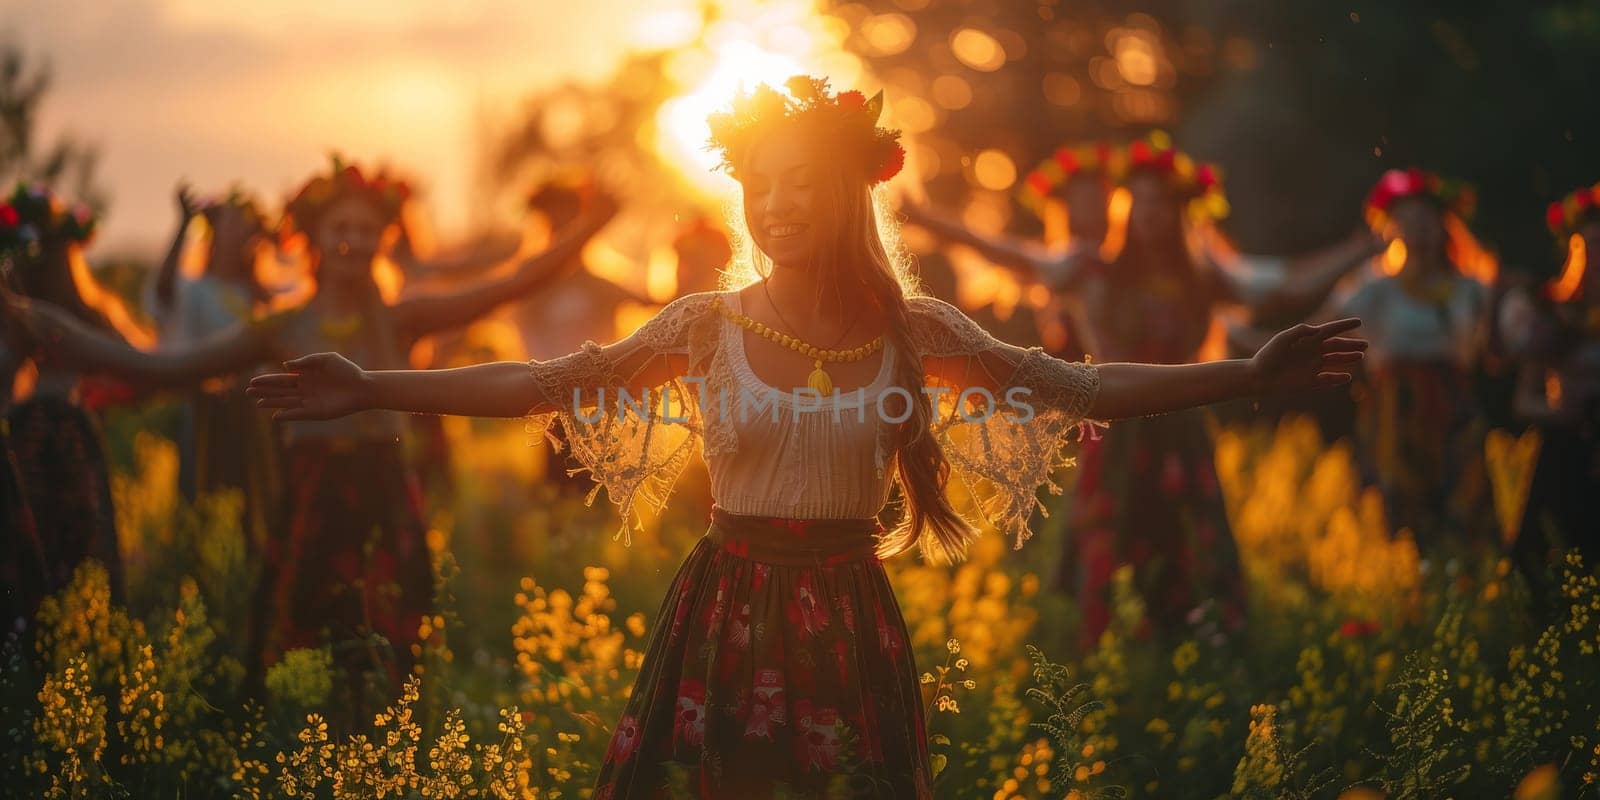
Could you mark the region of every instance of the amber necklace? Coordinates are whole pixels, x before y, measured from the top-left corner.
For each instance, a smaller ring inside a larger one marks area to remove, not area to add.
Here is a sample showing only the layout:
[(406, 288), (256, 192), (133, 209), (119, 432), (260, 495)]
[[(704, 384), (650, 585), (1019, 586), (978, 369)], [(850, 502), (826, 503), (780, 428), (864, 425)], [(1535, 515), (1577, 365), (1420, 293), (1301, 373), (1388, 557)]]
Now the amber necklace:
[(774, 329), (746, 315), (728, 308), (719, 296), (714, 299), (714, 305), (720, 312), (743, 328), (813, 359), (814, 367), (807, 379), (807, 387), (824, 396), (831, 395), (834, 389), (833, 381), (823, 367), (824, 362), (845, 362), (858, 361), (878, 351), (883, 345), (882, 335), (865, 344), (846, 350), (824, 349), (805, 342), (793, 336)]

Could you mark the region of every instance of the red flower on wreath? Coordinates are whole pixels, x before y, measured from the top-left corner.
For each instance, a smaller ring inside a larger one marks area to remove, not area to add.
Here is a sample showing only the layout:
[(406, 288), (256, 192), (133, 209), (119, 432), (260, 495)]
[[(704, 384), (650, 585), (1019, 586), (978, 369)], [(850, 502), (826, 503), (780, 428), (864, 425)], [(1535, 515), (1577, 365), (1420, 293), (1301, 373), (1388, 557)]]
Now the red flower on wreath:
[(892, 143), (879, 171), (874, 177), (877, 182), (889, 181), (903, 169), (907, 154), (903, 146), (897, 143)]

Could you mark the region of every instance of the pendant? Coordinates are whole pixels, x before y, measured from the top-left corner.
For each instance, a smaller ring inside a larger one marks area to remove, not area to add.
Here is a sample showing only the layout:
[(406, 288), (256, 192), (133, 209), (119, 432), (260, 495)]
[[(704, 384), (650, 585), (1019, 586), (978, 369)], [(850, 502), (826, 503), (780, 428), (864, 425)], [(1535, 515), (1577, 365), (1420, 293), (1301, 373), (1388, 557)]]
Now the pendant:
[(823, 397), (830, 396), (833, 392), (833, 384), (831, 378), (824, 370), (822, 366), (822, 361), (817, 359), (813, 370), (808, 376), (807, 383), (808, 387)]

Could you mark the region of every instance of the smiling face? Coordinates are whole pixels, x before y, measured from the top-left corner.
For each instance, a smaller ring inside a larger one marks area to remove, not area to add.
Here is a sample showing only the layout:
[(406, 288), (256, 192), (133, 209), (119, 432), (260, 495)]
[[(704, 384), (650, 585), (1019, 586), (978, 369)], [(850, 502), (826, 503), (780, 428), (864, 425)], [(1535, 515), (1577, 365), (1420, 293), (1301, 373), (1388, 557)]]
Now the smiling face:
[(319, 275), (325, 279), (339, 280), (370, 276), (371, 263), (378, 254), (388, 222), (373, 204), (358, 197), (346, 197), (328, 208), (317, 221), (312, 242), (319, 252)]
[(804, 268), (812, 262), (821, 233), (828, 229), (818, 172), (814, 164), (813, 150), (799, 129), (791, 128), (773, 134), (753, 149), (741, 174), (744, 214), (754, 244), (776, 264), (793, 268)]

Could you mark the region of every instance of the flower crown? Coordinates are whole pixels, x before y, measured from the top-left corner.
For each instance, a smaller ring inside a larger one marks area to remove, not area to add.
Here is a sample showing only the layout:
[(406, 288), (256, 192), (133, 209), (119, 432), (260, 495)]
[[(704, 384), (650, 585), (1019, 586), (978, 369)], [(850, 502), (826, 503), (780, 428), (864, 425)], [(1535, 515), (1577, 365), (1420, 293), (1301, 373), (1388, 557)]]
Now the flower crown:
[(1227, 217), (1231, 210), (1221, 184), (1220, 169), (1212, 164), (1195, 161), (1192, 157), (1176, 148), (1167, 134), (1160, 130), (1152, 132), (1146, 139), (1133, 141), (1127, 146), (1121, 177), (1123, 182), (1137, 172), (1152, 172), (1163, 177), (1183, 197), (1189, 200), (1190, 211), (1197, 215), (1215, 220)]
[(307, 181), (295, 194), (285, 207), (285, 224), (305, 233), (314, 225), (316, 220), (337, 202), (349, 197), (360, 197), (373, 203), (387, 220), (398, 219), (405, 203), (411, 195), (411, 189), (405, 181), (393, 177), (385, 170), (380, 170), (369, 178), (357, 165), (346, 163), (339, 154), (330, 157), (330, 173), (317, 175)]
[(1018, 195), (1019, 202), (1037, 214), (1045, 201), (1057, 188), (1079, 175), (1092, 175), (1105, 184), (1118, 179), (1124, 166), (1125, 153), (1102, 141), (1091, 145), (1065, 146), (1058, 148), (1051, 157), (1043, 161), (1026, 176)]
[(32, 254), (45, 243), (49, 241), (79, 243), (87, 242), (93, 235), (98, 220), (88, 207), (81, 204), (68, 204), (48, 188), (38, 184), (27, 184), (19, 182), (10, 196), (0, 203), (0, 252), (8, 254)]
[(1447, 179), (1417, 167), (1403, 169), (1392, 169), (1384, 172), (1369, 194), (1365, 204), (1366, 217), (1371, 225), (1379, 228), (1387, 218), (1390, 209), (1397, 200), (1417, 196), (1429, 198), (1438, 204), (1440, 208), (1468, 221), (1475, 211), (1476, 197), (1473, 188), (1463, 181)]
[(740, 92), (733, 100), (731, 110), (712, 114), (707, 118), (711, 133), (707, 149), (722, 155), (717, 168), (739, 180), (739, 167), (752, 144), (778, 126), (794, 123), (814, 124), (825, 135), (833, 137), (840, 153), (861, 169), (869, 185), (887, 181), (900, 172), (904, 165), (906, 152), (900, 142), (901, 132), (876, 126), (883, 107), (882, 91), (869, 100), (860, 91), (829, 92), (829, 80), (795, 75), (784, 83), (788, 97), (766, 84), (761, 84), (752, 93)]
[(1547, 208), (1546, 222), (1553, 235), (1564, 243), (1575, 232), (1586, 217), (1600, 209), (1600, 182), (1591, 186), (1578, 188), (1559, 201), (1551, 203)]

